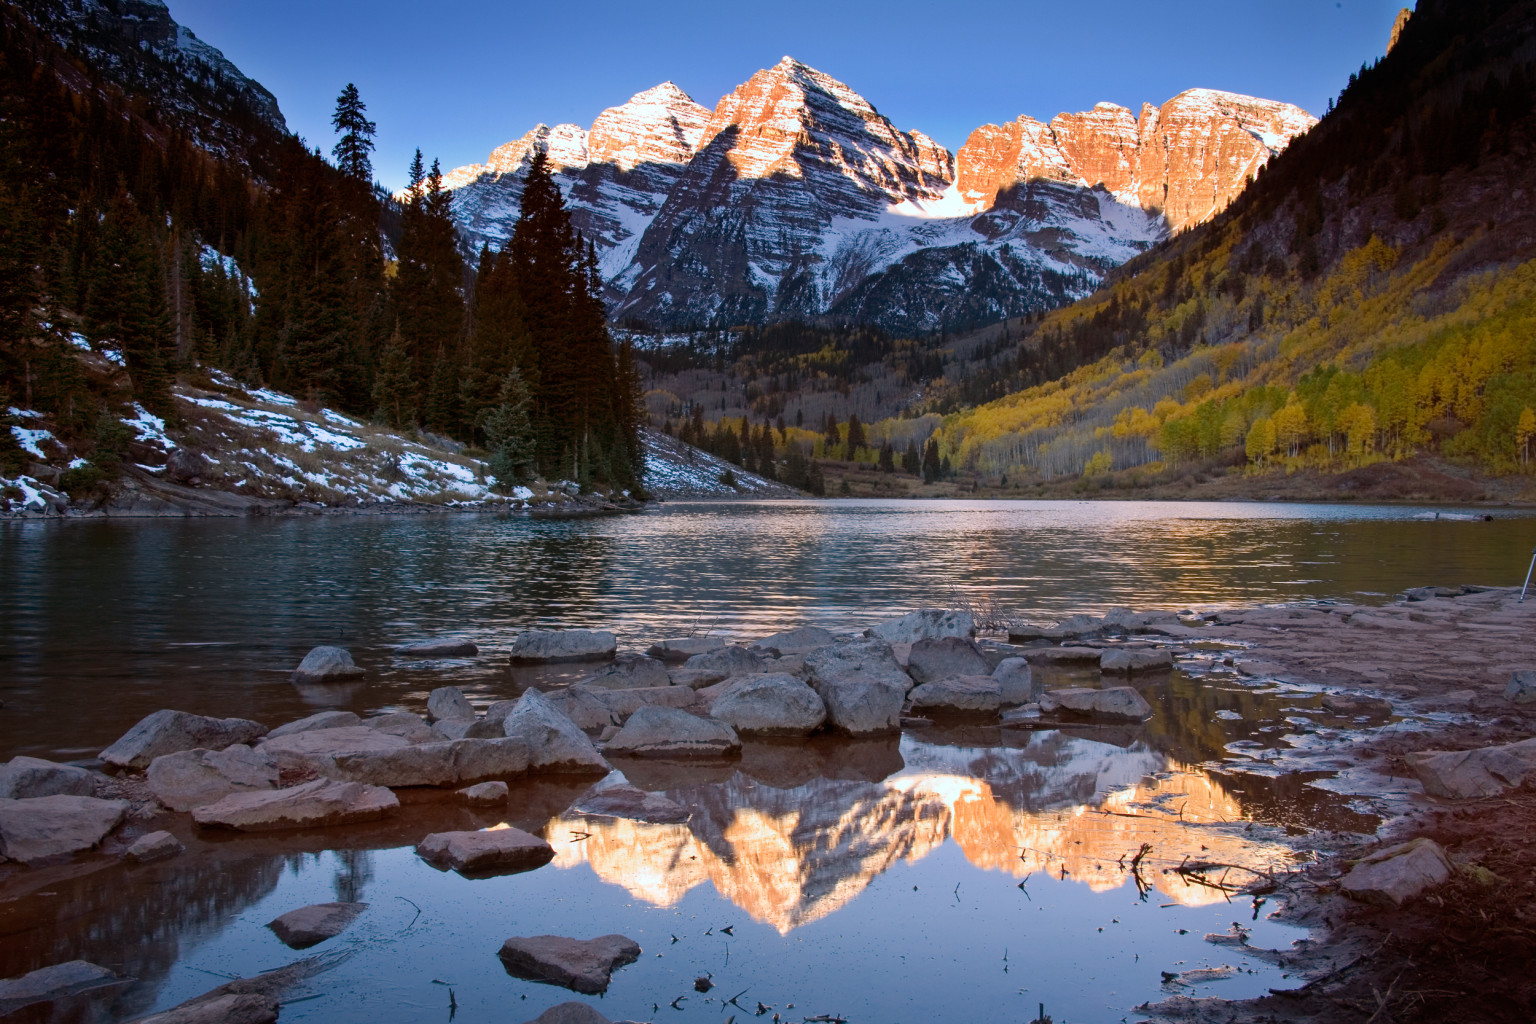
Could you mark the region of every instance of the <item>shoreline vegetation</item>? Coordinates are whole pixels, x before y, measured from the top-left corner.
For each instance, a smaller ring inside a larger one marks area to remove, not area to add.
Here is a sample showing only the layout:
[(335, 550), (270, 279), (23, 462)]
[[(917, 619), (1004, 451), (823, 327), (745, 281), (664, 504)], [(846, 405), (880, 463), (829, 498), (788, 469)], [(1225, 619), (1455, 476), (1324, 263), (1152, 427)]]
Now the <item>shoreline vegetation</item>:
[[(601, 789), (602, 815), (643, 819), (674, 808), (643, 779), (715, 778), (755, 744), (813, 748), (821, 760), (903, 733), (954, 724), (964, 732), (1069, 729), (1134, 735), (1177, 712), (1141, 696), (1178, 665), (1196, 686), (1233, 686), (1320, 696), (1325, 722), (1290, 722), (1286, 744), (1264, 754), (1229, 750), (1222, 771), (1294, 775), (1363, 801), (1385, 820), (1373, 834), (1264, 826), (1266, 836), (1294, 851), (1294, 870), (1183, 859), (1159, 870), (1312, 932), (1287, 951), (1251, 948), (1243, 925), (1205, 941), (1284, 968), (1300, 985), (1253, 1000), (1192, 999), (1180, 974), (1165, 974), (1164, 998), (1135, 1007), (1139, 1019), (1184, 1024), (1224, 1021), (1403, 1021), (1512, 1019), (1531, 1007), (1536, 983), (1524, 969), (1536, 938), (1536, 852), (1510, 822), (1536, 823), (1536, 678), (1528, 644), (1536, 603), (1519, 603), (1517, 587), (1417, 587), (1379, 606), (1322, 600), (1204, 612), (1112, 610), (1040, 626), (989, 609), (925, 608), (854, 633), (805, 626), (743, 643), (702, 634), (658, 639), (644, 650), (620, 651), (612, 632), (538, 629), (517, 634), (506, 651), (483, 652), (470, 642), (441, 637), (399, 649), (402, 656), (505, 657), (514, 665), (580, 670), (580, 681), (529, 688), (478, 708), (451, 684), (434, 689), (422, 707), (366, 718), (327, 710), (278, 727), (169, 709), (149, 715), (93, 761), (70, 765), (19, 757), (0, 769), (5, 788), (0, 886), (23, 900), (56, 870), (87, 873), (160, 858), (199, 859), (207, 832), (245, 842), (291, 834), (349, 846), (387, 819), (389, 837), (416, 822), (422, 858), (471, 877), (536, 869), (552, 857), (544, 840), (516, 829), (438, 831), (464, 807), (503, 807), (522, 779), (602, 777), (616, 767), (641, 783)], [(292, 675), (299, 687), (365, 684), (367, 672), (341, 647), (314, 648)], [(224, 986), (192, 1002), (206, 1008), (235, 996), (266, 999), (274, 1021), (283, 986), (266, 974)], [(358, 904), (324, 904), (283, 917), (332, 921), (331, 938), (363, 911)], [(1145, 849), (1124, 869), (1136, 877), (1166, 854)], [(595, 981), (558, 981), (583, 993), (606, 989), (607, 970)], [(1254, 820), (1199, 827), (1254, 831)], [(894, 766), (863, 765), (882, 779)], [(310, 960), (282, 969), (300, 977)]]

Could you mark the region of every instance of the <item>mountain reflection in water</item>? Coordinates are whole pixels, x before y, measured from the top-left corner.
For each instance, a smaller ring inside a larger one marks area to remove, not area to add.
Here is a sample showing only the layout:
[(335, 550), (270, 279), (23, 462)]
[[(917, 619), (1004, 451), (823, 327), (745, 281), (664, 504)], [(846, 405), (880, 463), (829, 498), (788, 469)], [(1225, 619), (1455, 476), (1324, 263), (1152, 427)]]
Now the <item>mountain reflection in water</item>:
[[(1022, 747), (973, 748), (940, 746), (905, 737), (899, 751), (906, 767), (879, 781), (821, 778), (780, 789), (739, 770), (723, 781), (666, 786), (664, 796), (693, 812), (686, 822), (652, 821), (582, 811), (585, 800), (550, 821), (545, 832), (556, 844), (555, 866), (568, 869), (586, 863), (598, 876), (655, 906), (671, 906), (704, 881), (751, 916), (785, 933), (833, 913), (856, 897), (897, 861), (918, 861), (952, 838), (971, 865), (1020, 877), (1049, 872), (1103, 891), (1128, 884), (1131, 861), (1144, 842), (1152, 847), (1140, 865), (1141, 875), (1170, 901), (1195, 906), (1225, 899), (1222, 892), (1168, 871), (1187, 859), (1214, 861), (1267, 872), (1291, 858), (1288, 846), (1214, 826), (1245, 819), (1242, 803), (1209, 774), (1179, 765), (1139, 741), (1124, 746), (1056, 732), (1030, 734)], [(616, 774), (594, 788), (592, 796), (627, 784)]]

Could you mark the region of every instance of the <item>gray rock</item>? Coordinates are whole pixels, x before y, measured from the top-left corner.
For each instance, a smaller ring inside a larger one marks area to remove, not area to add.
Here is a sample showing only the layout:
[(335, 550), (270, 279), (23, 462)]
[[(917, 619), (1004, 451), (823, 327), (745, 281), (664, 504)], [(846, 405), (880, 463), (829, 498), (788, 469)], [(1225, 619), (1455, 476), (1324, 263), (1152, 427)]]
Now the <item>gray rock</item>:
[(968, 639), (957, 637), (943, 637), (938, 639), (922, 640), (912, 643), (907, 662), (907, 672), (916, 683), (930, 683), (961, 676), (990, 676), (991, 668), (978, 647)]
[(633, 654), (617, 655), (613, 662), (592, 676), (582, 681), (580, 685), (593, 689), (655, 688), (672, 685), (665, 663), (655, 658)]
[[(451, 741), (466, 738), (479, 722), (477, 718), (455, 718), (435, 722), (432, 726), (433, 732), (442, 739)], [(485, 733), (493, 730), (480, 730)]]
[(763, 658), (738, 646), (727, 646), (710, 652), (693, 656), (684, 664), (683, 669), (687, 672), (714, 676), (711, 681), (718, 681), (738, 676), (762, 672)]
[(907, 695), (915, 711), (997, 712), (1001, 704), (1001, 686), (989, 675), (972, 675), (920, 684)]
[(1092, 648), (1069, 646), (1065, 647), (1048, 647), (1029, 649), (1023, 657), (1032, 665), (1061, 666), (1086, 666), (1100, 663), (1103, 650)]
[(348, 928), (369, 904), (359, 902), (332, 902), (305, 906), (281, 915), (267, 925), (284, 944), (295, 950), (306, 949), (336, 936)]
[(1029, 662), (1024, 657), (1013, 657), (1002, 660), (993, 671), (992, 676), (999, 686), (1001, 703), (1006, 706), (1028, 703), (1036, 699), (1041, 691), (1034, 678)]
[(1105, 624), (1104, 620), (1094, 616), (1083, 614), (1079, 614), (1060, 621), (1056, 624), (1055, 629), (1065, 636), (1086, 637), (1098, 635), (1103, 632)]
[(260, 723), (237, 718), (218, 719), (172, 710), (161, 710), (148, 715), (99, 755), (104, 761), (124, 768), (146, 769), (155, 758), (169, 753), (196, 748), (218, 750), (236, 744), (248, 744), (262, 737), (268, 731)]
[(477, 645), (467, 640), (444, 638), (432, 640), (421, 641), (397, 647), (395, 653), (400, 656), (408, 657), (433, 658), (476, 657), (479, 653)]
[(535, 869), (551, 861), (554, 855), (552, 847), (542, 839), (514, 827), (490, 830), (442, 832), (428, 835), (417, 845), (417, 853), (425, 861), (440, 870), (455, 870), (464, 875), (508, 874)]
[(585, 686), (577, 685), (553, 692), (546, 697), (550, 705), (566, 716), (581, 730), (597, 730), (619, 723), (619, 718), (601, 696), (604, 691), (589, 690)]
[(509, 788), (504, 781), (489, 781), (462, 788), (454, 794), (461, 802), (471, 806), (493, 806), (505, 803), (509, 795)]
[(573, 1001), (555, 1005), (526, 1024), (613, 1024), (608, 1019), (589, 1005)]
[(149, 833), (141, 837), (128, 847), (124, 854), (125, 858), (135, 863), (145, 863), (173, 857), (184, 851), (184, 846), (176, 837), (169, 832), (161, 830)]
[(839, 730), (857, 735), (899, 731), (901, 710), (912, 681), (899, 667), (888, 643), (879, 639), (865, 639), (836, 644), (813, 651), (805, 657), (812, 687), (823, 700), (829, 723)]
[(421, 743), (437, 741), (441, 738), (424, 719), (414, 713), (406, 712), (397, 712), (364, 720), (364, 725), (381, 733), (398, 737), (409, 743)]
[(17, 977), (0, 980), (0, 1017), (8, 1016), (27, 1006), (59, 1000), (121, 985), (133, 980), (121, 977), (109, 969), (80, 959), (42, 968)]
[(1145, 649), (1111, 648), (1103, 651), (1099, 660), (1101, 671), (1107, 674), (1133, 674), (1171, 670), (1173, 665), (1172, 652), (1166, 649)]
[(261, 831), (321, 827), (377, 820), (394, 812), (400, 803), (388, 788), (357, 783), (318, 779), (290, 788), (267, 792), (234, 793), (215, 803), (198, 808), (193, 813), (194, 822), (205, 827), (227, 828), (241, 831)]
[(551, 935), (513, 937), (506, 940), (499, 954), (508, 972), (517, 977), (551, 983), (589, 994), (597, 994), (607, 990), (613, 970), (638, 959), (642, 951), (639, 945), (624, 935), (610, 934), (586, 941)]
[(680, 666), (672, 669), (669, 674), (673, 685), (682, 686), (697, 690), (722, 682), (724, 678), (716, 670), (698, 670), (688, 669)]
[(805, 663), (810, 682), (815, 686), (858, 680), (879, 682), (898, 687), (905, 693), (913, 684), (912, 679), (900, 668), (889, 643), (877, 638), (863, 638), (843, 642), (816, 649), (806, 655)]
[(611, 768), (597, 751), (588, 737), (569, 718), (562, 714), (536, 689), (527, 690), (503, 721), (503, 729), (506, 736), (522, 740), (528, 752), (530, 770), (548, 772), (606, 773)]
[(615, 715), (617, 720), (622, 721), (641, 707), (652, 706), (683, 708), (692, 705), (697, 699), (696, 693), (691, 687), (683, 686), (664, 685), (660, 686), (623, 690), (599, 691), (593, 695)]
[(1071, 688), (1048, 691), (1038, 701), (1042, 714), (1068, 718), (1084, 718), (1092, 720), (1143, 721), (1151, 715), (1152, 708), (1133, 687), (1111, 687), (1102, 689), (1086, 688)]
[(184, 812), (216, 801), (232, 793), (275, 789), (279, 780), (279, 764), (264, 750), (255, 750), (245, 745), (235, 745), (223, 751), (193, 750), (181, 751), (156, 758), (147, 770), (147, 782), (156, 799), (169, 809)]
[(517, 705), (517, 700), (499, 700), (488, 706), (481, 720), (486, 723), (497, 725), (497, 736), (503, 735), (499, 728), (506, 718)]
[(521, 633), (513, 639), (510, 657), (511, 663), (556, 663), (606, 660), (613, 657), (616, 651), (616, 639), (611, 632), (580, 629), (565, 630), (538, 630)]
[(836, 642), (836, 636), (829, 630), (820, 627), (806, 626), (777, 633), (751, 642), (751, 648), (758, 652), (776, 651), (778, 656), (793, 654), (804, 654), (817, 648)]
[(618, 733), (605, 746), (608, 753), (632, 756), (665, 758), (724, 757), (739, 754), (742, 745), (734, 730), (724, 722), (696, 717), (678, 709), (649, 705), (636, 710)]
[(706, 637), (695, 637), (673, 638), (658, 641), (650, 647), (646, 653), (651, 657), (670, 664), (682, 664), (691, 657), (727, 646), (729, 642), (722, 638)]
[(1513, 672), (1504, 693), (1505, 698), (1517, 704), (1524, 704), (1536, 702), (1536, 670), (1522, 670)]
[(363, 669), (356, 666), (348, 649), (332, 646), (319, 646), (310, 650), (290, 676), (290, 682), (306, 684), (344, 682), (361, 678), (365, 674)]
[(807, 735), (825, 724), (827, 713), (823, 700), (811, 687), (797, 677), (780, 672), (742, 677), (727, 684), (711, 706), (711, 715), (742, 733), (765, 735)]
[(474, 709), (459, 687), (447, 686), (434, 689), (430, 694), (428, 700), (428, 720), (434, 722), (461, 719), (472, 719), (476, 716)]
[(1408, 754), (1406, 759), (1428, 794), (1449, 799), (1471, 799), (1494, 796), (1521, 785), (1529, 778), (1536, 778), (1536, 737), (1514, 743), (1464, 751), (1421, 751)]
[(305, 731), (263, 741), (257, 749), (276, 763), (282, 769), (328, 773), (337, 753), (392, 751), (411, 746), (405, 739), (364, 725)]
[(691, 811), (661, 794), (649, 792), (621, 782), (614, 783), (604, 780), (579, 799), (572, 809), (575, 813), (593, 816), (620, 818), (659, 824), (681, 824), (691, 819)]
[(23, 799), (0, 799), (0, 856), (26, 864), (68, 855), (93, 847), (122, 822), (130, 805), (125, 800), (106, 800), (83, 796), (55, 795)]
[(1340, 890), (1354, 898), (1380, 905), (1395, 907), (1418, 895), (1426, 889), (1444, 883), (1452, 874), (1452, 866), (1443, 848), (1427, 837), (1420, 838), (1380, 851), (1357, 862), (1340, 882)]
[(1319, 702), (1323, 708), (1337, 715), (1348, 717), (1386, 717), (1392, 713), (1392, 704), (1385, 699), (1357, 694), (1334, 693), (1324, 695)]
[(59, 795), (90, 796), (96, 792), (96, 775), (86, 769), (27, 756), (16, 756), (0, 768), (0, 799), (19, 799)]
[(280, 1004), (273, 996), (260, 993), (223, 993), (211, 998), (202, 997), (160, 1013), (135, 1019), (129, 1024), (274, 1024), (278, 1019)]
[(503, 738), (474, 738), (404, 746), (393, 749), (335, 753), (326, 774), (338, 780), (394, 788), (458, 785), (490, 779), (509, 778), (522, 774), (528, 767), (528, 748), (520, 739)]
[(484, 739), (468, 738), (450, 744), (455, 785), (510, 778), (526, 773), (529, 766), (529, 753), (526, 744), (518, 738), (497, 737)]
[(1181, 625), (1177, 614), (1165, 611), (1150, 611), (1138, 612), (1118, 607), (1107, 612), (1102, 621), (1105, 630), (1132, 634), (1161, 632), (1163, 627)]
[(303, 732), (355, 726), (360, 725), (362, 721), (354, 712), (334, 710), (320, 712), (302, 719), (282, 725), (268, 733), (266, 737), (269, 740)]
[(921, 640), (948, 637), (968, 638), (975, 632), (974, 619), (969, 612), (929, 608), (914, 611), (899, 618), (880, 623), (868, 630), (865, 635), (879, 638), (889, 643), (915, 643)]

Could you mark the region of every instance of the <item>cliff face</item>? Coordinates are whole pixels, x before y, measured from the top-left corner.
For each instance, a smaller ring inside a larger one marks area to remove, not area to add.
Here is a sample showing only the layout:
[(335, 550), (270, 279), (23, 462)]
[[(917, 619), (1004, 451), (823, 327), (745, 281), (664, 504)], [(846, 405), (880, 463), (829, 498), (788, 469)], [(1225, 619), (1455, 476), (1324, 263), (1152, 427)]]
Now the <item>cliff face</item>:
[(548, 151), (577, 226), (597, 245), (612, 316), (666, 329), (827, 317), (876, 323), (898, 331), (955, 327), (1060, 305), (1090, 292), (1105, 273), (1166, 236), (1218, 213), (1269, 158), (1314, 120), (1288, 104), (1194, 89), (1138, 115), (1105, 102), (1086, 112), (979, 127), (956, 156), (920, 132), (900, 130), (848, 85), (788, 57), (757, 73), (708, 111), (668, 82), (600, 114), (589, 132), (574, 125), (541, 126), (494, 151), (485, 162), (453, 170), (445, 178), (467, 246), (503, 245), (515, 224), (527, 162), (536, 149)]

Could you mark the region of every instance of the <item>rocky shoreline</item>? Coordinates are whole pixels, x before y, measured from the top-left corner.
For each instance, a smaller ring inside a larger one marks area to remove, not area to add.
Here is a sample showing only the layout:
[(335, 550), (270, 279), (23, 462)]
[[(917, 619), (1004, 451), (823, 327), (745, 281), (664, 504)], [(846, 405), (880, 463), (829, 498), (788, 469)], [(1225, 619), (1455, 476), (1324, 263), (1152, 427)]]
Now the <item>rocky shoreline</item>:
[[(434, 689), (422, 710), (363, 717), (329, 710), (280, 726), (161, 710), (140, 722), (90, 764), (67, 765), (18, 756), (0, 770), (0, 890), (27, 891), (30, 879), (82, 859), (116, 857), (135, 865), (178, 856), (192, 833), (282, 837), (331, 828), (415, 830), (418, 855), (431, 866), (475, 877), (538, 868), (554, 855), (546, 840), (510, 826), (487, 830), (450, 808), (505, 808), (509, 782), (543, 777), (584, 786), (615, 768), (643, 782), (588, 794), (604, 814), (647, 820), (682, 812), (642, 780), (739, 762), (745, 744), (849, 746), (942, 722), (989, 723), (1007, 729), (1137, 729), (1156, 713), (1137, 688), (1179, 666), (1192, 674), (1227, 674), (1321, 692), (1328, 711), (1354, 723), (1348, 730), (1299, 731), (1278, 761), (1288, 770), (1332, 774), (1335, 789), (1365, 794), (1391, 817), (1376, 840), (1299, 838), (1318, 859), (1292, 876), (1263, 876), (1225, 891), (1277, 906), (1279, 917), (1314, 927), (1313, 938), (1292, 950), (1254, 950), (1240, 931), (1207, 939), (1283, 965), (1306, 986), (1247, 1003), (1176, 996), (1136, 1012), (1162, 1021), (1340, 1019), (1327, 991), (1381, 981), (1368, 949), (1341, 970), (1339, 960), (1371, 934), (1370, 912), (1413, 915), (1440, 889), (1481, 878), (1477, 851), (1498, 820), (1464, 815), (1461, 842), (1429, 841), (1424, 818), (1503, 797), (1525, 798), (1536, 766), (1536, 678), (1528, 670), (1536, 601), (1520, 605), (1508, 588), (1457, 587), (1414, 590), (1381, 607), (1324, 602), (1208, 613), (1116, 610), (1044, 626), (1012, 623), (1003, 639), (978, 638), (974, 617), (961, 610), (922, 609), (855, 634), (804, 626), (743, 644), (706, 636), (660, 638), (642, 650), (620, 651), (614, 634), (599, 630), (531, 630), (513, 639), (512, 664), (569, 666), (586, 676), (574, 684), (475, 706), (453, 685)], [(510, 938), (502, 959), (535, 977), (595, 993), (629, 953), (620, 935), (595, 952), (556, 935)], [(107, 969), (76, 962), (0, 983), (0, 1001), (103, 998), (127, 982)], [(250, 1020), (275, 1020), (282, 987), (252, 983), (252, 991), (222, 990), (148, 1022), (223, 1020), (237, 1000)], [(345, 903), (294, 909), (274, 930), (316, 945), (345, 929), (364, 907)], [(292, 672), (295, 685), (354, 684), (363, 674), (345, 649), (322, 646)], [(480, 653), (464, 640), (424, 641), (396, 652), (404, 656), (472, 657)], [(1072, 686), (1050, 685), (1062, 669), (1075, 674)]]

